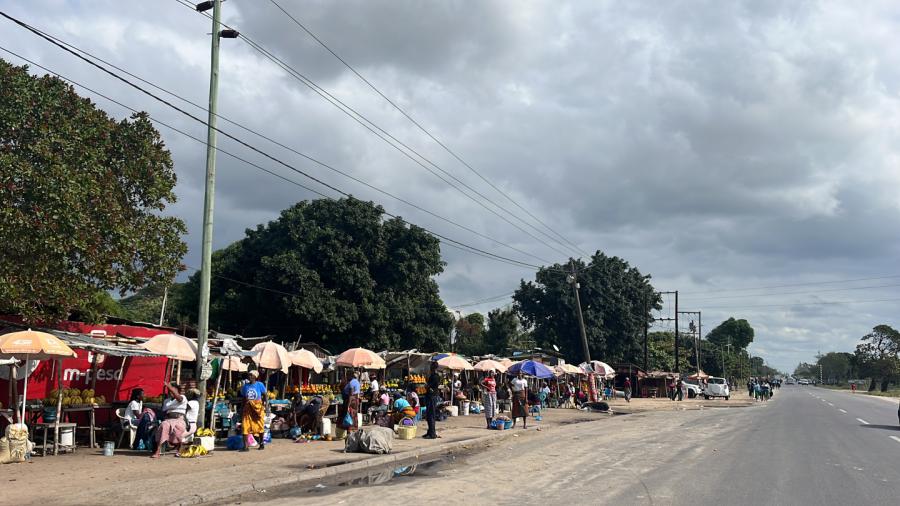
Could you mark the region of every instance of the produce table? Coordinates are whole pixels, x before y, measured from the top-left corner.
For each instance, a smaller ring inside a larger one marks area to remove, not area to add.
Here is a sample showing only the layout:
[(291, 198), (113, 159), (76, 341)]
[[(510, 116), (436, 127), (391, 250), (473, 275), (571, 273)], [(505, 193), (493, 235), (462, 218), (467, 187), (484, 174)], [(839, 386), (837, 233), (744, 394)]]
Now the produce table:
[(97, 448), (96, 440), (96, 422), (95, 409), (111, 409), (112, 405), (108, 404), (100, 405), (94, 405), (90, 405), (63, 407), (63, 420), (67, 422), (71, 422), (73, 413), (88, 413), (88, 425), (81, 425), (73, 424), (77, 430), (89, 430), (89, 448)]
[[(55, 431), (54, 427), (56, 426), (55, 422), (53, 423), (38, 423), (34, 424), (34, 432), (35, 436), (38, 430), (43, 430), (43, 440), (40, 447), (42, 456), (47, 456), (48, 446), (48, 429), (52, 435)], [(65, 423), (59, 422), (59, 429), (68, 428), (73, 429), (73, 438), (72, 445), (65, 445), (59, 444), (58, 447), (60, 451), (75, 451), (76, 445), (74, 437), (74, 429), (78, 429), (75, 423)], [(51, 450), (53, 448), (53, 444), (51, 442), (50, 447)], [(63, 432), (60, 429), (60, 434)]]

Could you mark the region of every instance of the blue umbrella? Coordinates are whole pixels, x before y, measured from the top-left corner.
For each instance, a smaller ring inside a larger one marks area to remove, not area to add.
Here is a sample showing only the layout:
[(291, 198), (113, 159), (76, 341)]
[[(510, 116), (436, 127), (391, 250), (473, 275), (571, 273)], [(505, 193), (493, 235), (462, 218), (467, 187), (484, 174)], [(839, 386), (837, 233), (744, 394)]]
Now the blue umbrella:
[(431, 357), (431, 361), (436, 362), (446, 357), (451, 356), (456, 354), (454, 353), (440, 353)]
[(507, 373), (511, 375), (516, 375), (520, 372), (526, 375), (533, 376), (542, 379), (554, 377), (553, 371), (542, 363), (531, 360), (526, 360), (514, 364), (508, 369)]

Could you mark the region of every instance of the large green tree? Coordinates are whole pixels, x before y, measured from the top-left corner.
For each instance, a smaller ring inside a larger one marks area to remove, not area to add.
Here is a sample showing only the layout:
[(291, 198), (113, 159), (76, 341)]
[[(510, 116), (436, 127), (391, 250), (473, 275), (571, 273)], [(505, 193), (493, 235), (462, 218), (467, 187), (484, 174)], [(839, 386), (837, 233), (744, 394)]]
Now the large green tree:
[(181, 220), (161, 215), (167, 204), (175, 200), (176, 177), (171, 156), (145, 113), (136, 114), (127, 120), (116, 121), (57, 77), (33, 77), (26, 69), (0, 60), (0, 241), (0, 311), (20, 313), (29, 321), (62, 319), (104, 290), (119, 290), (123, 293), (175, 278), (187, 246), (180, 239), (186, 228)]
[(888, 325), (883, 324), (873, 328), (872, 332), (862, 337), (861, 342), (855, 350), (856, 361), (860, 368), (860, 374), (871, 378), (869, 390), (876, 389), (877, 380), (881, 380), (881, 391), (887, 391), (890, 381), (895, 381), (900, 371), (900, 360), (898, 356), (900, 352), (900, 332)]
[[(453, 320), (438, 295), (438, 287), (434, 277), (443, 271), (439, 241), (419, 227), (409, 225), (397, 218), (385, 220), (382, 207), (352, 198), (337, 200), (325, 199), (301, 202), (281, 212), (279, 219), (246, 231), (246, 237), (213, 254), (210, 328), (245, 335), (273, 334), (284, 340), (294, 340), (300, 335), (337, 352), (355, 346), (396, 349), (445, 350)], [(196, 315), (199, 287), (199, 274), (195, 272), (176, 301), (179, 314)]]
[[(574, 262), (578, 275), (581, 302), (591, 358), (614, 362), (625, 360), (636, 361), (642, 356), (643, 328), (650, 321), (652, 309), (660, 308), (660, 297), (649, 282), (650, 278), (621, 258), (608, 256), (598, 251), (592, 258), (589, 266), (580, 260)], [(566, 277), (571, 265), (557, 264), (539, 269), (533, 282), (522, 281), (514, 296), (516, 309), (526, 327), (533, 331), (533, 337), (542, 348), (556, 344), (566, 356), (581, 359), (583, 355), (573, 286)]]
[(743, 349), (753, 342), (754, 334), (754, 330), (747, 320), (730, 317), (706, 334), (706, 339), (710, 342), (718, 346), (726, 346), (730, 344), (734, 349)]
[(488, 353), (488, 348), (484, 338), (485, 336), (485, 317), (480, 313), (475, 312), (467, 315), (456, 320), (454, 325), (456, 334), (455, 338), (456, 344), (456, 350), (460, 353), (471, 356), (484, 354)]
[(523, 333), (521, 323), (514, 309), (511, 308), (507, 309), (498, 308), (488, 312), (487, 327), (484, 337), (488, 353), (498, 354), (499, 355), (506, 354), (508, 349), (520, 347), (520, 339)]
[[(658, 331), (648, 333), (648, 369), (652, 371), (654, 370), (670, 372), (676, 370), (675, 365), (674, 351), (675, 337), (674, 332), (670, 331)], [(682, 340), (679, 358), (680, 370), (683, 372), (693, 372), (695, 368), (691, 361), (691, 349), (687, 347), (688, 343)]]

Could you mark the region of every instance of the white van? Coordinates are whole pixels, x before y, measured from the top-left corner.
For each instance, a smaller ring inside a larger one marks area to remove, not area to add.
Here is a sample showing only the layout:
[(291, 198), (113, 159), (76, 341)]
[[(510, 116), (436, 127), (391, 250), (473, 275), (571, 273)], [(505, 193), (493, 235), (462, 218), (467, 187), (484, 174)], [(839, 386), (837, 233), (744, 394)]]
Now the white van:
[(706, 399), (717, 397), (724, 397), (727, 401), (730, 397), (730, 388), (725, 378), (713, 377), (709, 377), (707, 383), (706, 387), (703, 392), (703, 397)]

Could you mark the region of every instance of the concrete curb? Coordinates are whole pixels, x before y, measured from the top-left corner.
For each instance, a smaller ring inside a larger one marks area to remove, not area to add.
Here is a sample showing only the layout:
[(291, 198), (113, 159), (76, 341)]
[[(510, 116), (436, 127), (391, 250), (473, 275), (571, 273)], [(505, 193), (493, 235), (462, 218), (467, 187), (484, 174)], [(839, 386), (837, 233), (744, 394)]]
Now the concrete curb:
[(476, 446), (502, 441), (521, 434), (530, 435), (549, 432), (562, 427), (573, 427), (596, 423), (607, 419), (603, 418), (554, 427), (541, 427), (541, 430), (516, 431), (512, 430), (499, 431), (483, 436), (440, 444), (436, 446), (411, 450), (404, 452), (367, 458), (331, 467), (295, 472), (289, 474), (257, 481), (250, 484), (241, 484), (195, 494), (177, 503), (181, 505), (193, 505), (221, 501), (252, 492), (260, 492), (276, 487), (316, 481), (335, 476), (388, 465), (395, 462), (432, 456), (436, 454), (445, 453), (471, 445)]

